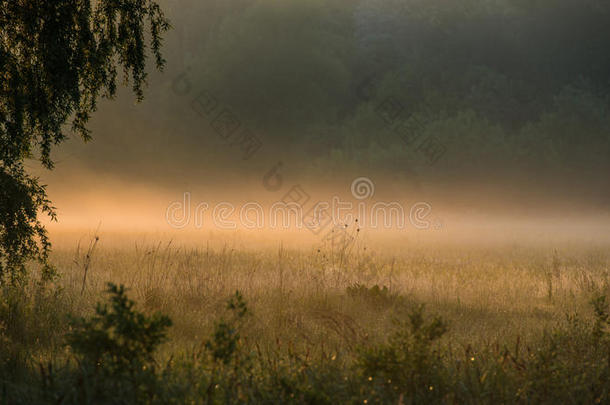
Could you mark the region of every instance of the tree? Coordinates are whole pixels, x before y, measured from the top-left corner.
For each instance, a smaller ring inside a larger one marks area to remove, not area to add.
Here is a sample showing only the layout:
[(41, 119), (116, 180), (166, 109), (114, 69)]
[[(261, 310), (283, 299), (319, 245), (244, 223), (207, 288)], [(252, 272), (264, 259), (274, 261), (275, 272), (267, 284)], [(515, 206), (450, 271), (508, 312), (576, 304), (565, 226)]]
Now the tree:
[(48, 262), (50, 245), (45, 228), (37, 218), (41, 211), (55, 220), (54, 209), (47, 197), (45, 187), (25, 171), (24, 164), (25, 159), (38, 159), (46, 169), (53, 169), (51, 149), (68, 138), (66, 124), (71, 123), (71, 131), (87, 141), (91, 137), (87, 123), (100, 97), (112, 99), (116, 93), (118, 70), (122, 69), (125, 84), (130, 84), (138, 100), (142, 100), (147, 75), (145, 69), (149, 52), (153, 55), (158, 69), (162, 70), (165, 62), (160, 51), (164, 34), (171, 26), (155, 0), (61, 0), (49, 1), (27, 0), (0, 0), (0, 283), (14, 283), (25, 275), (27, 262), (34, 259), (41, 263), (44, 277), (49, 277), (54, 273)]

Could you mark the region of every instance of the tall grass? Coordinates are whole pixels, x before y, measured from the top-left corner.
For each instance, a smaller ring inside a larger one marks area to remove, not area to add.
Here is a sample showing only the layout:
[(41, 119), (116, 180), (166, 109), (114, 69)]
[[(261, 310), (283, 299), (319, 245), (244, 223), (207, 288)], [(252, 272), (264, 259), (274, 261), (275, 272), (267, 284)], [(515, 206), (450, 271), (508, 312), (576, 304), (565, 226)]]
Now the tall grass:
[[(121, 403), (243, 403), (354, 403), (578, 403), (608, 400), (610, 353), (604, 297), (608, 292), (608, 250), (574, 246), (471, 248), (445, 246), (444, 250), (422, 246), (395, 252), (374, 252), (359, 242), (344, 250), (331, 246), (296, 251), (284, 247), (250, 250), (226, 244), (219, 247), (178, 245), (169, 241), (120, 247), (105, 246), (103, 235), (97, 247), (84, 255), (76, 247), (60, 246), (52, 256), (62, 275), (53, 285), (29, 284), (24, 291), (5, 290), (0, 308), (0, 403)], [(85, 364), (88, 357), (68, 338), (97, 316), (94, 303), (107, 301), (106, 286), (108, 281), (125, 286), (138, 314), (163, 313), (172, 320), (166, 343), (149, 348), (154, 354), (145, 374), (113, 382), (121, 386), (100, 395), (104, 382), (95, 382)], [(85, 393), (84, 389), (97, 391), (99, 398)], [(80, 327), (69, 320), (82, 317)], [(124, 392), (123, 400), (111, 395)]]

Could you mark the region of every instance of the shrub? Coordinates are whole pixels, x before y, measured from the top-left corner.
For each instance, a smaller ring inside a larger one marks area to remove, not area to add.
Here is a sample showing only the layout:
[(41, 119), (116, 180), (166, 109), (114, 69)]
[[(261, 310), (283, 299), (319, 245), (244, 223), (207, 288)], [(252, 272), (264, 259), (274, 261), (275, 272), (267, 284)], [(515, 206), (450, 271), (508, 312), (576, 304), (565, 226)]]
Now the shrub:
[(439, 316), (429, 320), (424, 319), (424, 306), (418, 306), (411, 311), (406, 322), (398, 322), (398, 330), (384, 343), (378, 345), (366, 347), (361, 349), (357, 359), (357, 366), (362, 377), (372, 383), (374, 392), (384, 391), (395, 399), (403, 395), (416, 401), (423, 400), (428, 401), (442, 394), (444, 385), (443, 376), (443, 365), (440, 356), (432, 345), (447, 332), (447, 325)]
[(113, 397), (137, 403), (153, 401), (156, 396), (157, 384), (156, 364), (153, 355), (158, 346), (166, 340), (166, 330), (172, 324), (169, 318), (158, 313), (148, 316), (135, 310), (135, 302), (127, 298), (124, 286), (108, 285), (108, 292), (110, 296), (110, 306), (98, 304), (94, 316), (88, 319), (82, 318), (72, 320), (72, 329), (67, 336), (67, 342), (72, 349), (79, 364), (81, 373), (78, 377), (77, 402), (89, 402), (93, 399)]
[(205, 342), (205, 346), (210, 352), (214, 360), (227, 364), (232, 360), (236, 352), (240, 338), (239, 329), (239, 324), (248, 312), (247, 306), (240, 292), (236, 291), (235, 295), (227, 302), (227, 309), (232, 313), (229, 319), (222, 318), (216, 325), (212, 338)]
[(347, 287), (346, 290), (347, 295), (353, 298), (358, 298), (378, 307), (390, 306), (401, 297), (397, 294), (391, 293), (387, 286), (380, 287), (378, 284), (368, 288), (364, 285), (359, 283), (356, 283)]

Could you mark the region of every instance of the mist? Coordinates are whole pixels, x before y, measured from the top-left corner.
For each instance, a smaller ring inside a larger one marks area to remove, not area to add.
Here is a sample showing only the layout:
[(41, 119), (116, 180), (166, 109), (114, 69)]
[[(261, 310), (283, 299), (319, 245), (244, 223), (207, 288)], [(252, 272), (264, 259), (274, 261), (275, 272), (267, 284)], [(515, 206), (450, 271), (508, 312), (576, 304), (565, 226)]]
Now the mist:
[[(553, 0), (526, 3), (514, 1), (341, 1), (167, 1), (162, 3), (174, 27), (165, 40), (166, 70), (150, 73), (146, 99), (138, 104), (125, 89), (113, 102), (103, 102), (91, 125), (93, 140), (87, 143), (75, 138), (53, 156), (57, 166), (51, 171), (33, 168), (46, 184), (59, 214), (59, 222), (50, 227), (55, 232), (79, 229), (132, 230), (200, 234), (231, 231), (215, 229), (211, 214), (204, 226), (177, 228), (166, 220), (168, 207), (189, 195), (193, 211), (198, 204), (226, 202), (237, 206), (233, 219), (239, 216), (239, 206), (252, 201), (267, 209), (298, 187), (313, 201), (330, 201), (336, 196), (357, 203), (349, 189), (356, 178), (367, 178), (376, 190), (366, 203), (399, 202), (407, 215), (413, 204), (427, 202), (441, 225), (426, 233), (461, 239), (467, 232), (501, 234), (514, 230), (526, 236), (553, 223), (562, 230), (547, 231), (550, 235), (605, 234), (610, 206), (610, 189), (607, 175), (610, 162), (610, 128), (608, 93), (610, 64), (607, 35), (610, 12), (602, 2)], [(273, 240), (307, 232), (289, 228), (264, 230)], [(370, 233), (399, 237), (416, 229), (368, 229)]]

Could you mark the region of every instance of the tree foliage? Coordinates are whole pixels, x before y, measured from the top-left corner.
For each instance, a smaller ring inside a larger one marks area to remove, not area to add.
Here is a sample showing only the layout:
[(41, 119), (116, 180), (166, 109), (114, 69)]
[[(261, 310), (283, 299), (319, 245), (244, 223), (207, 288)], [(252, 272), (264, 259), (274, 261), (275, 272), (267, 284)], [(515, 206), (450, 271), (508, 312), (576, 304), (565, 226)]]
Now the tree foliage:
[[(229, 106), (242, 123), (258, 130), (268, 146), (303, 157), (303, 171), (322, 165), (317, 175), (353, 165), (402, 171), (406, 164), (422, 175), (473, 178), (484, 173), (528, 176), (534, 170), (553, 178), (602, 172), (610, 166), (609, 153), (610, 60), (608, 56), (610, 8), (600, 0), (462, 0), (398, 0), (322, 1), (224, 0), (222, 8), (215, 3), (186, 0), (190, 13), (175, 12), (180, 28), (172, 59), (183, 63), (165, 77), (169, 82), (185, 72), (192, 91), (184, 100), (185, 104), (206, 89), (224, 105)], [(159, 137), (146, 135), (149, 143), (162, 143), (168, 130), (189, 140), (176, 152), (187, 165), (199, 158), (201, 151), (195, 148), (203, 133), (184, 122), (188, 113), (176, 94), (165, 91), (171, 84), (160, 85), (155, 116)], [(449, 150), (433, 170), (418, 149), (424, 140), (434, 137)], [(402, 140), (400, 125), (415, 115), (421, 121), (420, 130), (408, 135), (419, 139), (411, 144)], [(384, 101), (400, 102), (400, 117), (382, 117), (381, 108)], [(133, 138), (131, 148), (124, 148), (124, 159), (140, 147), (140, 140)], [(371, 93), (362, 98), (363, 84), (371, 78)], [(214, 19), (213, 23), (195, 25), (194, 18)], [(151, 167), (158, 162), (159, 156), (150, 155)], [(199, 116), (192, 113), (194, 123), (200, 124)]]
[(150, 52), (154, 58), (157, 68), (162, 69), (164, 62), (160, 51), (163, 33), (169, 29), (169, 23), (155, 0), (72, 0), (50, 1), (22, 0), (0, 0), (0, 258), (0, 280), (9, 276), (13, 280), (24, 274), (26, 261), (33, 258), (43, 262), (47, 276), (51, 270), (46, 261), (50, 246), (44, 228), (36, 217), (40, 210), (54, 217), (54, 212), (38, 179), (29, 175), (24, 169), (25, 159), (38, 159), (45, 168), (53, 169), (53, 162), (51, 156), (52, 147), (67, 139), (67, 123), (71, 123), (71, 130), (86, 140), (91, 139), (87, 123), (100, 97), (113, 98), (117, 88), (117, 78), (121, 68), (125, 84), (129, 82), (138, 100), (142, 99), (147, 76), (145, 66)]

